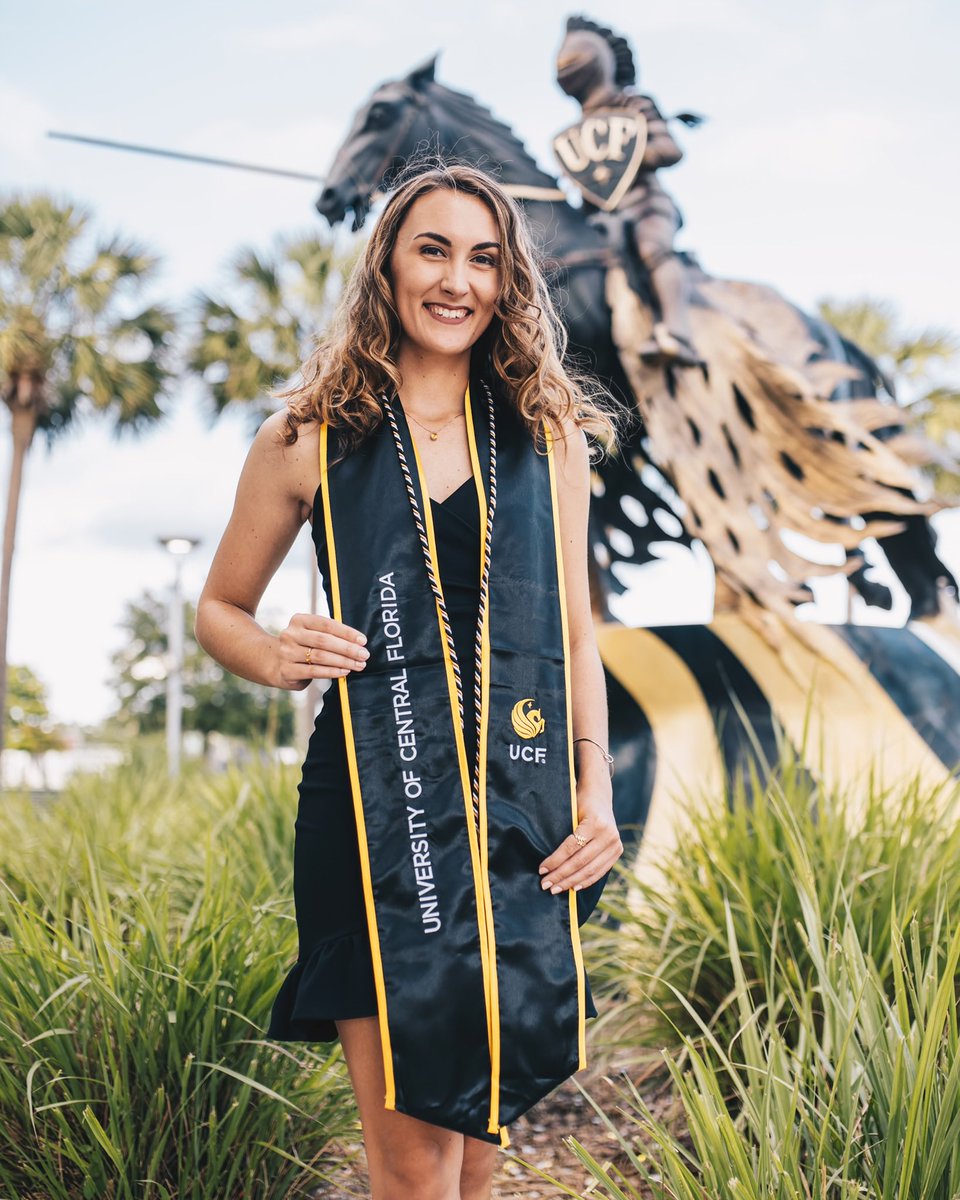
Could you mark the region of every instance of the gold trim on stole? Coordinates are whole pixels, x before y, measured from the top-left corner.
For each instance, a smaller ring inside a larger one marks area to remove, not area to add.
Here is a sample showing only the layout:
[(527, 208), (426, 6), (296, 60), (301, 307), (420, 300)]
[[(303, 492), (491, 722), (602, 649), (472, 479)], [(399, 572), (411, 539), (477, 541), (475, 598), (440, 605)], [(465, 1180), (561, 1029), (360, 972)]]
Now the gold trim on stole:
[[(374, 903), (369, 855), (359, 781), (359, 775), (349, 702), (346, 676), (338, 678), (339, 685), (348, 765), (360, 853), (361, 872), (377, 1000), (385, 1083), (385, 1109), (395, 1110), (396, 1097), (384, 978)], [(342, 611), (327, 473), (328, 447), (328, 423), (322, 422), (319, 433), (320, 453), (320, 468), (325, 530), (330, 571), (330, 586), (334, 618), (342, 623)]]
[[(553, 438), (546, 421), (544, 425), (550, 483), (562, 634), (569, 776), (570, 780), (572, 827), (574, 832), (578, 824), (578, 812), (573, 754), (572, 699), (570, 661), (570, 651), (562, 541), (560, 530)], [(578, 1003), (578, 1070), (586, 1067), (585, 1032), (585, 986), (584, 969), (577, 917), (576, 892), (571, 887), (568, 892), (569, 902), (571, 943), (577, 971)]]
[[(504, 1139), (506, 1128), (500, 1126), (497, 1116), (499, 1108), (499, 1064), (500, 1038), (498, 1002), (493, 998), (496, 987), (496, 965), (492, 918), (488, 908), (489, 882), (486, 877), (473, 818), (472, 794), (462, 728), (460, 724), (455, 675), (446, 639), (440, 604), (436, 600), (436, 611), (448, 685), (449, 702), (460, 771), (475, 890), (487, 1019), (488, 1040), (491, 1060), (491, 1101), (488, 1133), (501, 1133), (501, 1144), (508, 1144)], [(410, 433), (423, 503), (423, 513), (431, 562), (438, 589), (443, 594), (439, 571), (429, 491), (415, 440)], [(465, 395), (468, 428), (470, 428), (469, 385)], [(480, 811), (482, 824), (485, 819), (485, 809), (481, 800)], [(493, 1063), (498, 1064), (495, 1078)], [(494, 1023), (494, 1011), (498, 1017)]]

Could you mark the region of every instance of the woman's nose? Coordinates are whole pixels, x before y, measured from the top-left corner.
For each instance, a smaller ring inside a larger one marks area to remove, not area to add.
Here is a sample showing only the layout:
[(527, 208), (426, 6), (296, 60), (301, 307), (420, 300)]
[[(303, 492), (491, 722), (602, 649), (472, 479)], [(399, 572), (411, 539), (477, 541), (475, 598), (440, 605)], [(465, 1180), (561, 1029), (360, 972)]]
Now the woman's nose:
[(450, 257), (447, 261), (441, 285), (444, 291), (451, 295), (462, 295), (467, 289), (465, 264), (457, 262)]

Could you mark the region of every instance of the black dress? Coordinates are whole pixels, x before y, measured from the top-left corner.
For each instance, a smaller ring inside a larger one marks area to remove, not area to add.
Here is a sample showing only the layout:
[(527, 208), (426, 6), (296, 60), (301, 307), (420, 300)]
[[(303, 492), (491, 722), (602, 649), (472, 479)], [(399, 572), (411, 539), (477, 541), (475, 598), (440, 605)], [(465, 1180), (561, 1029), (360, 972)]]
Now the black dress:
[[(339, 687), (334, 680), (325, 693), (303, 765), (295, 827), (294, 894), (299, 943), (298, 958), (276, 995), (266, 1037), (283, 1041), (332, 1041), (338, 1037), (334, 1019), (376, 1016), (378, 1011), (364, 905), (359, 852), (347, 764)], [(464, 685), (466, 711), (471, 715), (475, 656), (474, 645), (479, 597), (480, 516), (476, 490), (472, 476), (442, 502), (431, 501), (440, 578)], [(328, 561), (319, 489), (314, 499), (312, 530), (327, 600)], [(475, 722), (466, 720), (465, 744), (472, 777), (476, 748)], [(598, 1015), (586, 984), (586, 1015)]]

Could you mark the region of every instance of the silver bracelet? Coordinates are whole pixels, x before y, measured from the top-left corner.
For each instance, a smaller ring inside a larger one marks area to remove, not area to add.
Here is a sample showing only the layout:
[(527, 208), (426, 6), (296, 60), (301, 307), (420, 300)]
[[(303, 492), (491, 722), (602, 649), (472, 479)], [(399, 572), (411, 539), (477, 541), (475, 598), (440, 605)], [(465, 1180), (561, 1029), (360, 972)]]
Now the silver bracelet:
[(601, 745), (593, 739), (586, 737), (580, 737), (573, 740), (574, 746), (577, 742), (584, 741), (589, 742), (597, 747), (601, 752), (608, 765), (611, 778), (614, 773), (614, 757)]

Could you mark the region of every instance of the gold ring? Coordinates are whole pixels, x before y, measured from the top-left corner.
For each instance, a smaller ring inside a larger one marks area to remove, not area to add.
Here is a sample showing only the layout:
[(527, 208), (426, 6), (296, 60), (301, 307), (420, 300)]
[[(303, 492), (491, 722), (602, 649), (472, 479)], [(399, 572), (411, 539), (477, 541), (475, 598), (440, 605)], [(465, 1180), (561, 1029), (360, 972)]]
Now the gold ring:
[(573, 836), (577, 842), (580, 847), (585, 846), (589, 840), (578, 833), (574, 830)]
[(305, 658), (307, 665), (312, 665), (311, 660), (312, 651), (312, 647), (307, 647)]

